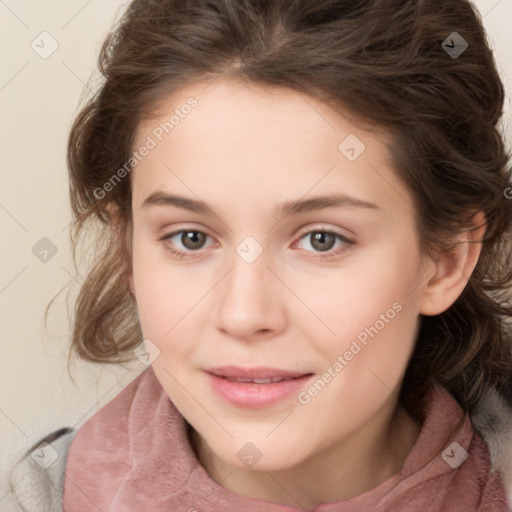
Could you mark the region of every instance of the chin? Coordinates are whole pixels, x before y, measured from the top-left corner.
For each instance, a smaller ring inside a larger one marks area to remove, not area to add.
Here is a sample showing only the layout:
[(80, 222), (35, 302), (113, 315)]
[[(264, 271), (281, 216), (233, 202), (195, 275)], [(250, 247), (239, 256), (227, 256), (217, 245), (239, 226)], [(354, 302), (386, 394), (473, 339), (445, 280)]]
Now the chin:
[[(265, 442), (236, 441), (233, 443), (229, 443), (228, 447), (223, 446), (219, 451), (215, 450), (216, 455), (226, 463), (240, 469), (256, 471), (275, 471), (286, 470), (300, 464), (305, 458), (298, 454), (296, 447), (290, 446), (283, 447), (282, 443), (274, 443)], [(230, 456), (226, 457), (227, 452)]]

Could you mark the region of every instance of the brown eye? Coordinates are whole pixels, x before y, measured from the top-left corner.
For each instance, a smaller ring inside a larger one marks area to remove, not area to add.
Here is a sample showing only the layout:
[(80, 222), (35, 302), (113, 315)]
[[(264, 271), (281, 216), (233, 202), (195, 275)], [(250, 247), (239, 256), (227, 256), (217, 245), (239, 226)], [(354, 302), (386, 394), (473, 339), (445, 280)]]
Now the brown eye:
[(200, 256), (205, 243), (209, 237), (208, 235), (198, 230), (183, 229), (166, 235), (160, 239), (166, 249), (172, 254), (182, 259), (185, 258), (194, 258)]
[(323, 251), (329, 250), (334, 246), (336, 238), (334, 234), (326, 232), (319, 231), (317, 232), (313, 232), (309, 233), (311, 246), (318, 250)]
[(199, 231), (183, 231), (181, 237), (181, 244), (188, 249), (192, 250), (201, 248), (203, 244), (207, 237), (205, 234)]
[(303, 247), (307, 252), (312, 253), (312, 257), (319, 259), (340, 256), (356, 244), (339, 233), (328, 230), (314, 230), (305, 233), (300, 237), (299, 242), (310, 246), (310, 248), (306, 247)]

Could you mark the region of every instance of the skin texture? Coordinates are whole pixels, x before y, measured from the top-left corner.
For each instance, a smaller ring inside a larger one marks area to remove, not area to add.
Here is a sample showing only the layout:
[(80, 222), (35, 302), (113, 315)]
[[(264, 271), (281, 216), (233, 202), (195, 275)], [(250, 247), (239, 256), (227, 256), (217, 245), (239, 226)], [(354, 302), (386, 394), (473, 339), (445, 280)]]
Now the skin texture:
[[(462, 243), (453, 251), (422, 262), (414, 221), (412, 197), (390, 167), (386, 136), (369, 132), (319, 100), (287, 89), (273, 89), (220, 77), (211, 83), (196, 82), (161, 100), (155, 118), (140, 123), (134, 147), (139, 149), (156, 128), (193, 95), (198, 105), (152, 148), (132, 172), (132, 271), (129, 280), (137, 304), (142, 331), (161, 352), (152, 364), (155, 374), (177, 408), (199, 434), (195, 446), (200, 461), (214, 480), (237, 494), (305, 508), (352, 497), (377, 486), (399, 471), (421, 428), (398, 403), (398, 395), (422, 315), (436, 315), (445, 310), (459, 297), (478, 259), (481, 245)], [(264, 366), (313, 373), (320, 378), (366, 327), (374, 326), (395, 303), (402, 307), (362, 348), (306, 405), (295, 396), (266, 408), (253, 410), (236, 407), (214, 394), (203, 370), (219, 365)], [(281, 202), (340, 192), (376, 204), (378, 208), (333, 207), (281, 217), (275, 209)], [(207, 215), (168, 205), (141, 206), (144, 200), (157, 190), (207, 202), (215, 214)], [(365, 150), (352, 162), (337, 147), (351, 133), (365, 143)], [(236, 253), (237, 246), (250, 235), (264, 251), (250, 264)], [(248, 441), (256, 446), (262, 458), (250, 469), (236, 455)], [(159, 239), (180, 230), (197, 230), (208, 236), (195, 245), (184, 245), (181, 233), (168, 240)], [(349, 244), (337, 238), (324, 241), (326, 250), (314, 242), (311, 232), (331, 230), (355, 243)], [(461, 233), (460, 241), (481, 240), (485, 227)], [(182, 259), (169, 252), (169, 247), (186, 253)], [(481, 213), (475, 217), (475, 225), (485, 220)]]

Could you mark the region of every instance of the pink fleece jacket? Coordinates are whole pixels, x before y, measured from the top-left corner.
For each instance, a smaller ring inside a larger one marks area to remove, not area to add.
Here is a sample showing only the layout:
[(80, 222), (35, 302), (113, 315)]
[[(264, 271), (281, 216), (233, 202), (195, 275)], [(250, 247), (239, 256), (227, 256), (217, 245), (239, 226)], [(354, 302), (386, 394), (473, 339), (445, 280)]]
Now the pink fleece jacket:
[[(63, 503), (63, 512), (225, 512), (293, 512), (301, 509), (237, 495), (216, 483), (198, 461), (188, 440), (185, 420), (172, 403), (157, 379), (152, 368), (148, 367), (111, 401), (85, 422), (73, 439), (66, 463)], [(314, 512), (507, 512), (511, 511), (500, 472), (490, 473), (490, 455), (484, 440), (473, 428), (470, 418), (446, 389), (437, 383), (425, 399), (426, 416), (420, 434), (400, 471), (377, 487), (353, 498), (317, 506)]]

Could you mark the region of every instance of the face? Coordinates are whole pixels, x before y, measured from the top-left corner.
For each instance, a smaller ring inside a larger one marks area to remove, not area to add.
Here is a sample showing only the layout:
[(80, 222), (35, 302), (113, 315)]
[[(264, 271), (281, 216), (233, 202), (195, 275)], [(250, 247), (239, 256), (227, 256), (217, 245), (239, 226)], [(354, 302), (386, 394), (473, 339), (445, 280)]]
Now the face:
[(370, 429), (394, 405), (417, 333), (421, 285), (424, 276), (413, 218), (413, 200), (392, 169), (384, 136), (369, 132), (319, 100), (287, 89), (273, 89), (219, 78), (211, 84), (196, 82), (165, 98), (158, 106), (158, 117), (140, 124), (134, 150), (149, 147), (132, 172), (133, 244), (133, 284), (143, 335), (160, 354), (152, 363), (155, 374), (177, 408), (217, 456), (235, 467), (246, 468), (251, 457), (258, 458), (258, 469), (273, 470), (289, 468), (343, 444), (355, 433)]

